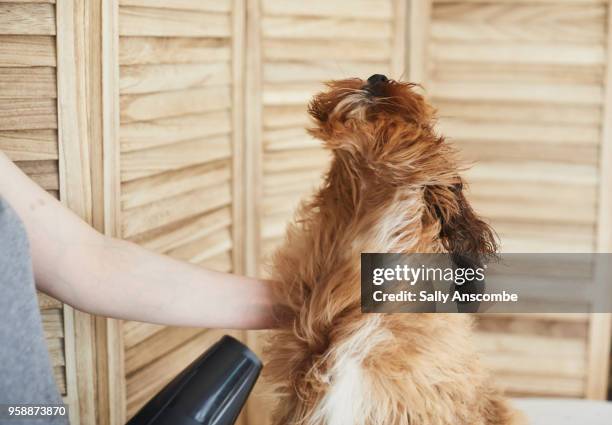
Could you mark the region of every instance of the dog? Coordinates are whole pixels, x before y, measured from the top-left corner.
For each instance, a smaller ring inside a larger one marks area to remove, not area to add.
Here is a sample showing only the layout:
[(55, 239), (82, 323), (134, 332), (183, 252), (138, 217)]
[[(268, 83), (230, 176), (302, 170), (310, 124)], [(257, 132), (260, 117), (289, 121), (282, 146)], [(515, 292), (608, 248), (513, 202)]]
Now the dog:
[(273, 256), (271, 278), (278, 282), (276, 289), (278, 328), (267, 340), (264, 350), (267, 361), (265, 369), (278, 403), (273, 413), (273, 423), (279, 425), (504, 425), (522, 423), (522, 417), (511, 408), (481, 365), (471, 342), (471, 317), (461, 314), (362, 314), (360, 308), (360, 252), (430, 253), (449, 253), (467, 256), (477, 261), (497, 251), (495, 233), (473, 210), (464, 195), (457, 152), (434, 130), (435, 111), (415, 89), (415, 84), (394, 81), (377, 74), (365, 81), (357, 78), (328, 82), (326, 90), (315, 96), (308, 107), (315, 126), (307, 131), (332, 152), (332, 161), (320, 189), (297, 209), (295, 221), (288, 226), (284, 244)]

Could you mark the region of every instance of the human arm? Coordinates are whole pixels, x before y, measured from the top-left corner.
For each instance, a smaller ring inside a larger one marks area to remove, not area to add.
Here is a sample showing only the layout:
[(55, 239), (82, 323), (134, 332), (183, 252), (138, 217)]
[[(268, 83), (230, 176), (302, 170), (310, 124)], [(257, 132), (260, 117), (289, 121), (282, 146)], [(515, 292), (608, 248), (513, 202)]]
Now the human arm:
[(143, 321), (167, 325), (253, 329), (274, 327), (273, 309), (274, 304), (270, 282), (210, 270), (148, 251), (132, 243), (104, 236), (97, 232), (32, 181), (0, 151), (0, 194), (17, 212), (25, 226), (29, 239), (36, 284), (38, 289), (78, 309), (89, 313), (122, 319)]

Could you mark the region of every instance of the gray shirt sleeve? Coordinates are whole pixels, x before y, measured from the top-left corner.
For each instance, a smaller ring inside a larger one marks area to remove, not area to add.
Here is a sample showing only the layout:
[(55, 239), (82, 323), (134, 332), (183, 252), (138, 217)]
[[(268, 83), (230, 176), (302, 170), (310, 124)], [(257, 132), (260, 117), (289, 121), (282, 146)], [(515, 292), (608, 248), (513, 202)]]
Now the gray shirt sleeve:
[[(53, 377), (49, 355), (43, 332), (34, 283), (31, 260), (27, 235), (21, 221), (5, 200), (0, 197), (0, 404), (57, 404), (63, 402)], [(43, 423), (68, 424), (67, 419), (57, 417), (53, 419), (45, 419)], [(31, 421), (19, 420), (20, 425)], [(30, 423), (42, 423), (39, 419)]]

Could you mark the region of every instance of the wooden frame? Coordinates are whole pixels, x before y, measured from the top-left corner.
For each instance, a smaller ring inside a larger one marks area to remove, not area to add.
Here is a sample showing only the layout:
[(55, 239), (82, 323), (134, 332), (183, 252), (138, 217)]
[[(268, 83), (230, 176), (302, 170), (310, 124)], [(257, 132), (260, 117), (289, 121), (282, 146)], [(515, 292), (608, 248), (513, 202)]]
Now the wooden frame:
[(74, 407), (79, 405), (77, 378), (75, 331), (74, 318), (74, 310), (69, 305), (63, 304), (64, 338), (66, 385), (66, 395), (63, 402), (73, 408), (69, 412), (69, 418), (71, 423), (80, 423), (80, 409)]
[[(99, 52), (100, 60), (101, 122), (101, 139), (99, 143), (103, 160), (101, 166), (103, 198), (100, 207), (103, 212), (103, 231), (106, 236), (121, 237), (120, 216), (121, 212), (120, 193), (119, 114), (119, 30), (118, 15), (119, 5), (118, 0), (100, 0), (101, 39)], [(106, 357), (104, 362), (97, 367), (107, 373), (100, 392), (100, 403), (106, 407), (108, 413), (101, 422), (110, 425), (123, 425), (126, 420), (126, 408), (123, 333), (121, 320), (99, 318), (98, 334), (99, 352)]]
[(391, 67), (393, 79), (405, 80), (409, 70), (407, 66), (408, 61), (406, 45), (407, 47), (407, 28), (409, 16), (408, 13), (408, 0), (394, 0), (394, 21), (393, 44), (397, 53), (393, 54)]
[[(259, 200), (261, 196), (262, 178), (261, 174), (262, 154), (262, 138), (261, 119), (262, 115), (261, 96), (261, 37), (259, 25), (261, 13), (259, 0), (244, 0), (246, 4), (246, 51), (245, 64), (249, 72), (245, 74), (244, 159), (244, 171), (243, 186), (244, 190), (245, 228), (244, 242), (245, 260), (245, 273), (251, 276), (257, 276), (259, 272), (260, 248), (260, 222), (261, 216)], [(245, 422), (251, 425), (264, 424), (265, 420), (256, 401), (251, 397), (244, 410)], [(256, 351), (260, 348), (259, 333), (247, 332), (246, 341), (250, 348)]]
[[(116, 237), (111, 212), (118, 211), (115, 205), (119, 198), (110, 196), (113, 184), (118, 178), (118, 167), (114, 170), (110, 159), (117, 140), (116, 129), (118, 121), (118, 96), (113, 96), (112, 91), (118, 77), (117, 57), (117, 1), (58, 0), (56, 7), (57, 31), (58, 132), (59, 146), (60, 200), (99, 231)], [(74, 406), (78, 403), (79, 408), (71, 410), (71, 423), (94, 424), (123, 424), (125, 420), (122, 348), (120, 321), (103, 318), (97, 318), (64, 306), (67, 368), (67, 401)], [(76, 31), (82, 27), (85, 31)]]
[[(232, 267), (234, 273), (244, 273), (246, 267), (245, 230), (247, 226), (246, 219), (247, 215), (244, 207), (247, 203), (247, 192), (243, 190), (245, 183), (245, 156), (244, 152), (245, 138), (244, 122), (245, 118), (245, 84), (244, 80), (245, 72), (244, 50), (246, 42), (245, 36), (246, 20), (246, 5), (245, 0), (232, 0), (231, 54), (232, 68)], [(239, 425), (247, 422), (246, 408), (237, 421)], [(238, 334), (243, 341), (247, 340), (247, 331), (242, 331)]]
[(429, 27), (431, 12), (431, 0), (408, 0), (408, 10), (407, 41), (405, 47), (407, 50), (406, 56), (407, 60), (407, 72), (406, 79), (413, 82), (418, 82), (423, 85), (426, 80), (426, 60), (427, 56), (426, 52), (428, 41)]
[[(56, 11), (58, 134), (60, 194), (60, 200), (88, 223), (91, 223), (91, 182), (89, 174), (89, 151), (86, 127), (87, 123), (86, 111), (82, 100), (84, 92), (84, 82), (79, 71), (83, 65), (77, 51), (81, 41), (76, 37), (80, 17), (72, 0), (59, 0), (56, 5)], [(94, 338), (92, 317), (64, 305), (66, 356), (71, 362), (66, 364), (67, 384), (67, 401), (72, 405), (71, 420), (75, 423), (95, 423), (95, 387)]]
[(245, 148), (244, 152), (245, 170), (244, 191), (246, 195), (245, 204), (246, 217), (245, 224), (245, 263), (246, 273), (253, 276), (257, 275), (260, 257), (260, 222), (261, 214), (258, 200), (262, 197), (261, 190), (262, 183), (261, 172), (262, 154), (261, 150), (262, 138), (261, 119), (262, 115), (261, 96), (261, 38), (259, 25), (260, 21), (260, 0), (246, 0), (246, 26), (247, 30), (246, 65), (249, 70), (245, 77), (246, 98), (245, 123)]
[(232, 251), (233, 263), (233, 271), (240, 274), (245, 270), (244, 233), (246, 226), (246, 215), (243, 207), (246, 203), (246, 193), (242, 190), (245, 183), (244, 167), (245, 161), (243, 149), (244, 141), (244, 114), (245, 108), (244, 85), (244, 77), (245, 73), (244, 64), (245, 33), (246, 21), (245, 0), (232, 0), (232, 28), (231, 32), (232, 42), (231, 46), (232, 52), (232, 161), (232, 233), (233, 247)]
[(108, 0), (103, 2), (102, 11), (102, 115), (102, 143), (104, 155), (104, 231), (108, 236), (121, 237), (120, 225), (121, 221), (120, 182), (120, 151), (118, 143), (119, 137), (119, 63), (118, 59), (119, 49), (119, 25), (118, 18), (119, 0)]
[[(607, 29), (607, 37), (608, 55), (606, 65), (603, 123), (601, 141), (599, 170), (600, 170), (598, 213), (597, 248), (597, 253), (612, 253), (612, 59), (609, 54), (612, 44), (612, 3), (608, 3), (607, 11), (608, 22)], [(607, 396), (610, 365), (610, 336), (612, 332), (612, 314), (594, 313), (590, 318), (587, 380), (586, 385), (586, 398), (605, 400)]]

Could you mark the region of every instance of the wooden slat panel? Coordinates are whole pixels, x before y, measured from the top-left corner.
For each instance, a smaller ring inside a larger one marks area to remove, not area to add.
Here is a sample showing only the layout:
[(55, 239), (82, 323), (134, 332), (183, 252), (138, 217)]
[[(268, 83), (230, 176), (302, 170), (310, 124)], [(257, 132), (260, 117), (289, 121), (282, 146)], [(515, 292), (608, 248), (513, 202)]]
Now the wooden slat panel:
[(540, 102), (566, 104), (593, 105), (600, 105), (603, 97), (603, 91), (601, 85), (574, 85), (570, 87), (564, 87), (558, 84), (537, 84), (515, 83), (500, 84), (484, 82), (480, 83), (450, 82), (432, 81), (428, 89), (429, 94), (434, 97), (455, 100), (475, 99), (485, 101), (498, 101)]
[(223, 228), (201, 238), (192, 241), (185, 245), (174, 248), (165, 253), (177, 259), (197, 264), (222, 253), (232, 249), (232, 236), (229, 228)]
[(233, 271), (233, 256), (231, 251), (227, 251), (220, 254), (213, 256), (202, 261), (198, 263), (202, 267), (220, 272), (226, 272), (228, 273)]
[(0, 99), (31, 98), (57, 98), (56, 73), (56, 69), (51, 67), (38, 67), (36, 68), (0, 68)]
[(138, 6), (154, 8), (173, 9), (181, 9), (194, 11), (195, 10), (214, 12), (231, 12), (231, 0), (174, 0), (171, 2), (164, 0), (119, 0), (119, 6)]
[[(122, 152), (131, 152), (194, 139), (229, 133), (231, 129), (231, 118), (228, 110), (203, 114), (186, 115), (178, 117), (163, 119), (147, 122), (140, 122), (121, 125), (120, 139)], [(220, 138), (211, 140), (213, 147), (226, 138)]]
[(148, 249), (158, 252), (165, 252), (176, 247), (187, 244), (194, 240), (205, 236), (217, 230), (231, 225), (231, 211), (229, 207), (224, 207), (217, 210), (181, 221), (174, 222), (169, 226), (161, 227), (149, 232), (144, 233), (132, 238), (133, 241)]
[(291, 192), (289, 193), (284, 193), (277, 195), (268, 195), (263, 201), (261, 210), (264, 216), (274, 215), (285, 212), (290, 214), (299, 203), (299, 201), (307, 195), (307, 193), (295, 192)]
[(231, 53), (228, 39), (183, 38), (147, 37), (120, 37), (119, 61), (120, 65), (165, 64), (196, 63), (221, 62), (229, 62), (231, 58)]
[(537, 64), (568, 65), (604, 65), (606, 56), (605, 48), (602, 44), (563, 43), (561, 49), (558, 43), (548, 43), (534, 42), (530, 43), (518, 42), (508, 42), (504, 43), (494, 42), (462, 43), (444, 41), (430, 43), (430, 59), (435, 61), (466, 62), (484, 63), (489, 62), (508, 64), (514, 66), (518, 64)]
[(592, 166), (569, 164), (559, 164), (543, 162), (528, 161), (513, 163), (507, 163), (500, 160), (494, 162), (480, 163), (478, 166), (466, 171), (467, 180), (473, 183), (484, 180), (493, 181), (500, 181), (531, 182), (529, 181), (569, 184), (591, 186), (597, 184), (597, 169)]
[(64, 332), (63, 313), (60, 305), (60, 308), (47, 309), (41, 310), (41, 318), (43, 329), (44, 334), (47, 339), (56, 338), (64, 338)]
[(277, 129), (291, 127), (307, 128), (311, 123), (310, 117), (308, 115), (304, 105), (298, 105), (294, 106), (270, 106), (263, 108), (263, 125), (264, 129)]
[[(588, 316), (585, 312), (584, 313), (568, 314), (570, 320), (563, 320), (564, 314), (537, 314), (513, 316), (509, 315), (475, 315), (476, 327), (477, 331), (484, 332), (498, 332), (518, 334), (537, 335), (546, 337), (580, 339), (587, 337), (587, 327)], [(569, 265), (566, 270), (571, 271), (574, 265)]]
[(289, 105), (300, 105), (305, 106), (315, 94), (321, 91), (325, 87), (321, 84), (309, 83), (287, 83), (283, 84), (273, 83), (275, 84), (269, 83), (264, 86), (262, 97), (262, 101), (265, 106), (273, 106), (280, 105), (284, 106)]
[(456, 145), (460, 150), (460, 156), (473, 163), (474, 161), (479, 162), (492, 161), (502, 158), (512, 161), (530, 160), (539, 161), (564, 162), (576, 164), (582, 164), (597, 165), (599, 158), (598, 154), (599, 150), (597, 145), (571, 144), (565, 144), (561, 145), (554, 143), (534, 143), (527, 140), (520, 142), (501, 142), (494, 140), (473, 142), (463, 141), (457, 141)]
[[(576, 224), (542, 223), (527, 223), (510, 220), (492, 220), (493, 227), (501, 234), (506, 234), (525, 239), (531, 238), (542, 241), (549, 241), (556, 243), (565, 240), (574, 240), (578, 246), (587, 241), (592, 244), (594, 242), (593, 225)], [(591, 252), (591, 249), (587, 249), (580, 252)], [(550, 252), (565, 252), (554, 250)]]
[(126, 210), (135, 207), (158, 201), (170, 196), (174, 196), (200, 188), (215, 186), (222, 183), (229, 181), (231, 176), (231, 164), (227, 161), (212, 162), (214, 163), (203, 164), (171, 172), (161, 174), (148, 178), (129, 182), (122, 185), (122, 209)]
[(133, 346), (126, 350), (125, 357), (125, 370), (127, 375), (133, 374), (141, 368), (152, 362), (161, 358), (178, 347), (184, 344), (194, 337), (201, 333), (202, 329), (192, 328), (183, 328), (167, 327), (152, 335), (148, 338)]
[(165, 327), (161, 325), (155, 324), (132, 321), (125, 321), (123, 324), (123, 329), (124, 345), (127, 350), (164, 329)]
[(432, 100), (433, 105), (438, 107), (440, 117), (472, 119), (479, 119), (483, 121), (492, 121), (500, 123), (525, 123), (530, 124), (536, 122), (540, 124), (585, 125), (597, 125), (602, 121), (601, 106), (542, 104), (535, 104), (531, 102), (483, 102), (469, 99), (455, 101), (436, 98)]
[(41, 292), (37, 292), (38, 303), (39, 309), (43, 310), (48, 309), (58, 309), (62, 307), (61, 301), (55, 299), (48, 295)]
[(264, 160), (263, 169), (265, 173), (272, 172), (278, 172), (295, 170), (316, 169), (323, 171), (329, 162), (330, 157), (330, 153), (321, 149), (305, 149), (301, 150), (283, 151), (267, 153), (264, 156)]
[(56, 0), (3, 0), (3, 2), (8, 3), (31, 3), (52, 4), (56, 4)]
[[(500, 313), (498, 314), (493, 314), (487, 315), (484, 319), (488, 320), (489, 318), (494, 321), (499, 318), (504, 319), (532, 320), (553, 321), (558, 321), (562, 326), (565, 322), (570, 324), (579, 323), (583, 325), (587, 325), (589, 318), (589, 313), (522, 313), (518, 318), (516, 314), (508, 313)], [(481, 326), (480, 321), (477, 320), (478, 326)]]
[(543, 336), (519, 334), (511, 334), (492, 332), (480, 332), (476, 334), (476, 344), (480, 352), (487, 353), (495, 353), (502, 352), (528, 355), (535, 353), (546, 353), (551, 356), (565, 356), (572, 357), (578, 360), (586, 357), (586, 348), (583, 340), (570, 338), (551, 338), (547, 336)]
[(206, 188), (168, 198), (153, 204), (124, 211), (124, 219), (122, 225), (123, 233), (124, 237), (128, 238), (143, 232), (177, 221), (201, 214), (229, 204), (231, 200), (230, 184), (224, 184), (214, 188)]
[(596, 126), (582, 126), (526, 124), (519, 125), (485, 122), (474, 120), (466, 120), (447, 118), (441, 118), (438, 127), (443, 134), (447, 134), (454, 139), (474, 141), (482, 140), (500, 142), (511, 141), (537, 143), (537, 142), (579, 145), (597, 145), (601, 136), (600, 128)]
[(348, 62), (337, 60), (326, 62), (321, 61), (305, 63), (289, 62), (279, 62), (265, 63), (263, 67), (263, 82), (276, 83), (303, 82), (307, 81), (318, 82), (334, 79), (347, 78), (358, 76), (365, 78), (375, 73), (386, 74), (390, 74), (390, 64), (385, 61), (364, 63), (360, 62)]
[(317, 169), (305, 170), (296, 170), (292, 171), (266, 174), (263, 179), (263, 195), (270, 195), (291, 192), (299, 192), (305, 194), (310, 192), (321, 183), (322, 177), (321, 171)]
[(375, 40), (390, 40), (392, 33), (390, 22), (367, 20), (323, 18), (273, 17), (262, 17), (261, 25), (262, 35), (267, 38), (300, 39), (318, 39), (327, 40), (331, 39), (350, 40), (366, 40), (370, 41)]
[[(584, 187), (583, 185), (563, 184), (563, 185), (541, 182), (535, 182), (528, 184), (517, 184), (511, 181), (478, 181), (478, 183), (469, 186), (467, 192), (469, 200), (473, 197), (494, 199), (513, 200), (518, 203), (527, 202), (531, 200), (571, 204), (576, 203), (587, 205), (595, 205), (597, 201), (597, 191), (595, 186), (591, 187)], [(580, 229), (581, 232), (586, 229)]]
[(391, 46), (386, 43), (382, 43), (378, 41), (370, 41), (364, 40), (357, 43), (349, 41), (336, 40), (332, 43), (327, 40), (292, 40), (290, 44), (286, 40), (280, 39), (267, 39), (263, 41), (263, 53), (265, 61), (287, 61), (291, 60), (298, 61), (334, 61), (341, 58), (344, 61), (378, 62), (387, 61), (391, 54)]
[(488, 356), (483, 356), (483, 364), (490, 369), (495, 370), (495, 374), (520, 374), (526, 376), (548, 377), (555, 378), (572, 378), (580, 380), (583, 379), (586, 362), (585, 358), (560, 357), (558, 358), (552, 357), (538, 353), (532, 353), (522, 356), (518, 356), (513, 353), (509, 354), (505, 353), (496, 353)]
[(505, 389), (508, 394), (523, 397), (527, 396), (532, 397), (542, 396), (551, 397), (582, 397), (585, 390), (585, 385), (583, 379), (557, 377), (542, 377), (527, 375), (520, 375), (517, 373), (509, 374), (496, 374), (496, 380), (501, 387)]
[(585, 19), (590, 23), (589, 19), (597, 19), (599, 23), (605, 17), (601, 14), (605, 11), (602, 7), (603, 2), (590, 2), (600, 4), (585, 5), (577, 4), (581, 1), (566, 1), (562, 0), (554, 1), (548, 1), (549, 4), (543, 4), (537, 0), (533, 1), (519, 1), (514, 4), (503, 4), (493, 1), (482, 1), (478, 2), (472, 1), (440, 1), (434, 0), (435, 6), (432, 10), (431, 17), (432, 21), (450, 19), (461, 21), (477, 22), (481, 21), (510, 22), (516, 24), (526, 21), (537, 20), (542, 13), (547, 13), (539, 23), (551, 25), (560, 20), (574, 19), (572, 20)]
[(370, 19), (381, 20), (389, 20), (392, 16), (392, 3), (384, 0), (353, 0), (349, 2), (337, 1), (315, 0), (310, 0), (306, 2), (299, 0), (285, 0), (280, 2), (273, 0), (262, 0), (261, 4), (263, 12), (267, 15), (296, 16), (311, 16)]
[(46, 190), (59, 190), (59, 175), (58, 164), (56, 160), (46, 161), (40, 161), (16, 161), (15, 164), (35, 182)]
[(25, 131), (0, 131), (0, 148), (12, 161), (54, 160), (58, 160), (58, 148), (57, 131), (53, 130), (29, 130)]
[(55, 99), (0, 99), (0, 130), (19, 130), (42, 129), (57, 129), (57, 103)]
[[(277, 249), (282, 246), (283, 238), (282, 236), (280, 237), (264, 239), (263, 240), (260, 247), (262, 254), (262, 258), (268, 261)], [(260, 267), (260, 273), (265, 271), (264, 267)]]
[(41, 66), (56, 67), (56, 42), (54, 37), (50, 36), (16, 36), (6, 35), (0, 37), (0, 67), (18, 67)]
[(56, 366), (54, 367), (53, 368), (53, 373), (56, 384), (60, 393), (60, 395), (64, 396), (67, 394), (66, 385), (66, 371), (64, 366)]
[(517, 63), (495, 63), (478, 61), (468, 62), (437, 61), (431, 65), (428, 76), (430, 80), (439, 81), (492, 82), (502, 85), (508, 83), (524, 83), (531, 84), (538, 83), (557, 84), (561, 87), (576, 85), (600, 84), (604, 71), (604, 65), (573, 65)]
[(227, 86), (213, 86), (205, 88), (137, 95), (125, 95), (121, 96), (120, 114), (122, 123), (128, 123), (136, 121), (152, 120), (189, 114), (199, 113), (229, 109), (231, 105), (231, 89)]
[(292, 213), (285, 212), (275, 215), (265, 216), (261, 218), (261, 239), (265, 240), (268, 239), (274, 239), (281, 238), (284, 236), (287, 223), (292, 219)]
[[(595, 224), (596, 214), (596, 210), (595, 205), (588, 205), (580, 207), (580, 202), (568, 204), (564, 202), (557, 202), (557, 203), (533, 200), (528, 202), (524, 201), (520, 203), (521, 207), (516, 209), (517, 202), (513, 200), (505, 200), (486, 198), (480, 198), (472, 196), (471, 200), (474, 207), (484, 216), (493, 219), (513, 219), (519, 221), (528, 221), (537, 222), (550, 221), (560, 223), (591, 224)], [(578, 210), (570, 210), (573, 205)]]
[[(520, 238), (513, 234), (506, 234), (498, 233), (501, 238), (500, 249), (502, 252), (517, 253), (549, 253), (553, 252), (576, 253), (583, 253), (592, 251), (595, 245), (593, 240), (587, 242), (574, 238), (567, 238), (563, 240), (549, 240), (538, 238)], [(545, 224), (543, 221), (538, 224)]]
[(0, 3), (0, 35), (55, 35), (55, 7), (50, 4), (22, 4)]
[(290, 149), (296, 149), (321, 148), (321, 142), (308, 135), (305, 129), (301, 128), (288, 128), (279, 130), (265, 131), (263, 135), (264, 147), (265, 151), (278, 151)]
[(134, 7), (119, 7), (119, 32), (121, 36), (161, 36), (206, 37), (229, 37), (231, 33), (231, 21), (229, 15), (191, 11)]
[(460, 2), (453, 4), (441, 4), (434, 7), (431, 25), (431, 37), (435, 40), (497, 40), (502, 41), (511, 40), (575, 42), (602, 42), (605, 38), (605, 21), (606, 11), (604, 5), (567, 5), (561, 6), (557, 4), (541, 5), (526, 4), (522, 5), (464, 4)]
[(531, 41), (572, 42), (578, 41), (591, 42), (601, 42), (605, 33), (604, 29), (597, 21), (594, 26), (579, 22), (575, 25), (581, 25), (585, 31), (576, 31), (564, 26), (548, 27), (538, 23), (519, 25), (508, 23), (495, 24), (486, 22), (458, 22), (450, 20), (437, 20), (430, 23), (432, 39), (439, 40), (484, 41)]
[(47, 338), (46, 341), (49, 352), (51, 363), (53, 367), (60, 366), (65, 366), (64, 342), (63, 338)]
[[(464, 3), (470, 3), (505, 4), (540, 4), (568, 4), (573, 5), (582, 4), (586, 5), (593, 4), (605, 4), (608, 0), (460, 0)], [(458, 0), (433, 0), (434, 3), (456, 3)]]
[(171, 170), (175, 170), (211, 161), (229, 158), (231, 154), (231, 147), (227, 141), (227, 137), (201, 140), (196, 140), (168, 145), (142, 151), (123, 153), (122, 163), (121, 178), (123, 182), (150, 176)]
[(229, 63), (219, 62), (221, 63), (189, 64), (134, 65), (120, 67), (120, 90), (122, 94), (132, 94), (179, 90), (190, 88), (225, 85), (230, 83), (230, 68)]

